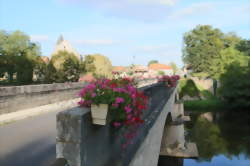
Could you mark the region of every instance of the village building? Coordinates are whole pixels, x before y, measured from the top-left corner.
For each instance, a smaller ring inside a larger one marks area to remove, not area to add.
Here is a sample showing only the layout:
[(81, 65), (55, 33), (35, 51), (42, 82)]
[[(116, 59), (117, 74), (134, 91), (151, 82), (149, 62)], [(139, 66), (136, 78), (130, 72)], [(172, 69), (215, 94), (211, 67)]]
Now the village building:
[(60, 36), (55, 47), (54, 52), (53, 50), (52, 56), (60, 52), (61, 51), (66, 51), (66, 52), (74, 54), (76, 58), (79, 58), (77, 59), (82, 60), (82, 58), (78, 52), (76, 50), (70, 43), (70, 42), (64, 39), (63, 36)]
[(156, 64), (150, 64), (148, 68), (149, 69), (149, 73), (153, 75), (159, 75), (160, 72), (163, 72), (164, 75), (173, 75), (174, 72), (173, 71), (172, 67), (164, 64), (154, 63)]

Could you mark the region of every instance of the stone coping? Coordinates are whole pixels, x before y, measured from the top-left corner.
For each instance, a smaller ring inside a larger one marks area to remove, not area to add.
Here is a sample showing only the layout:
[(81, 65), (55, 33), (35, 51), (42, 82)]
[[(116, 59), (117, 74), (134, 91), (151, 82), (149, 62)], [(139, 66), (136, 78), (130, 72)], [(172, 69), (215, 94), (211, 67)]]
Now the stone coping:
[(88, 83), (79, 82), (75, 82), (73, 83), (62, 83), (46, 84), (30, 85), (18, 86), (0, 87), (0, 97), (3, 96), (10, 96), (24, 94), (34, 93), (38, 93), (52, 91), (57, 91), (71, 89), (76, 89), (81, 88)]

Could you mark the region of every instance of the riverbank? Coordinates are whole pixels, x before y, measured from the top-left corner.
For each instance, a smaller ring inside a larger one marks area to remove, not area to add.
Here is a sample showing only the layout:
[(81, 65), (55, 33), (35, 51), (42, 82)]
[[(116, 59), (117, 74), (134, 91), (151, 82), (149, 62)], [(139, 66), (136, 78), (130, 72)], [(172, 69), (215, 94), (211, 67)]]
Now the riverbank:
[(189, 101), (184, 101), (184, 109), (189, 111), (193, 111), (197, 110), (202, 111), (200, 110), (209, 111), (221, 111), (226, 110), (228, 109), (226, 104), (222, 101), (216, 98), (212, 98), (210, 99), (197, 100)]

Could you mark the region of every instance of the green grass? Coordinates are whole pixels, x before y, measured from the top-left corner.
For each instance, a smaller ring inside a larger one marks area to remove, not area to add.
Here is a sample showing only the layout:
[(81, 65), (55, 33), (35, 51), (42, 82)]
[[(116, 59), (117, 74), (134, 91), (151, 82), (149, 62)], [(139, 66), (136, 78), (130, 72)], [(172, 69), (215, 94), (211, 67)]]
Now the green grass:
[(212, 98), (212, 99), (199, 100), (189, 101), (184, 101), (184, 106), (185, 110), (194, 111), (192, 110), (205, 111), (217, 111), (226, 110), (227, 108), (226, 109), (226, 104), (222, 101), (221, 100), (216, 98)]

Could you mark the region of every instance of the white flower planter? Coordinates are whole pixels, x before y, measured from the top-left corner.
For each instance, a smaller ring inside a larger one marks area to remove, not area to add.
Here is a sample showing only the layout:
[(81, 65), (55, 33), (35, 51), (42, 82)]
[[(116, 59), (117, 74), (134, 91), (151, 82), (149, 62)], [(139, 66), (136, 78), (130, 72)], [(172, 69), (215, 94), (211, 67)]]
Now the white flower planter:
[(102, 125), (106, 125), (107, 114), (108, 110), (108, 106), (109, 105), (105, 104), (94, 105), (92, 103), (91, 107), (91, 111), (92, 121), (93, 124)]

